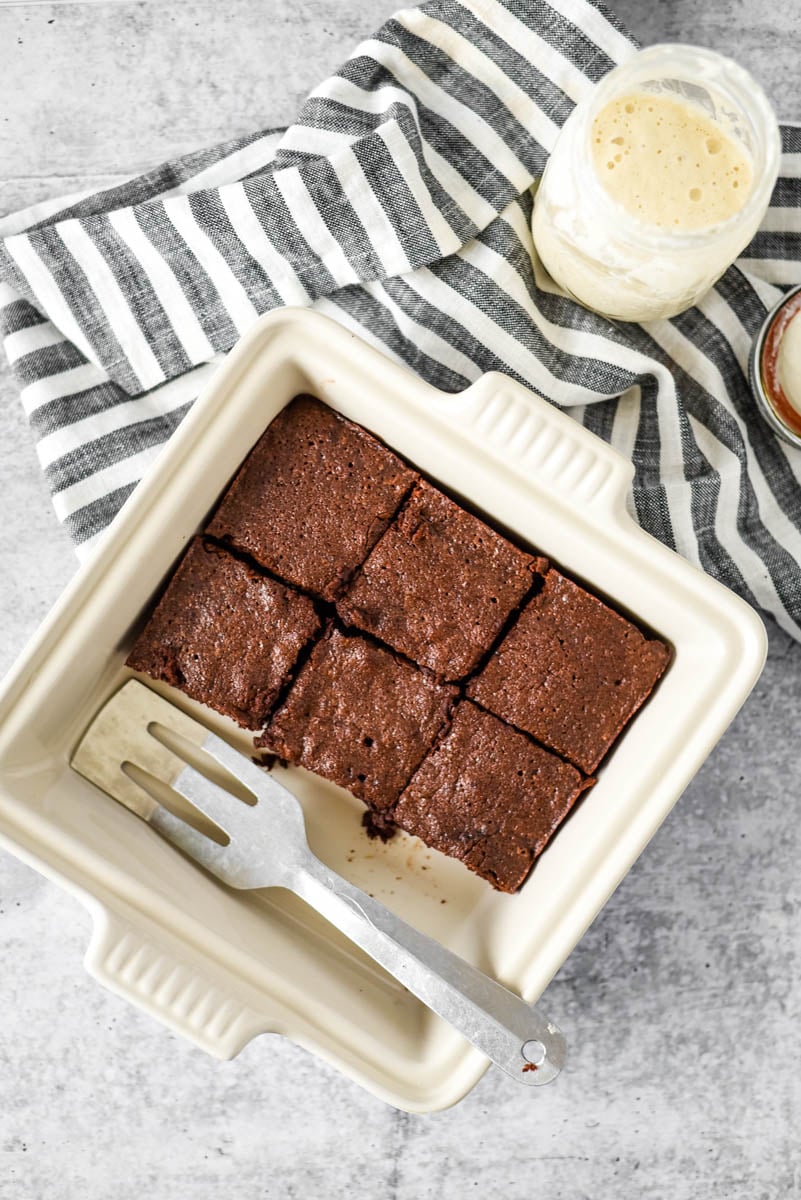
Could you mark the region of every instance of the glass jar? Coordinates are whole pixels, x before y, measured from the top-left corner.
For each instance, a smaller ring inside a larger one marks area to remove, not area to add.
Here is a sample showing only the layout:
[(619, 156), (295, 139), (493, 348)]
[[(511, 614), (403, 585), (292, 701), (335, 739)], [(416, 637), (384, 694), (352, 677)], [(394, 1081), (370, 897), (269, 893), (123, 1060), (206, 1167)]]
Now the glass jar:
[[(583, 305), (617, 320), (640, 321), (672, 316), (691, 306), (710, 288), (753, 237), (765, 213), (778, 172), (781, 149), (777, 120), (763, 91), (742, 67), (713, 51), (685, 45), (656, 45), (640, 52), (605, 76), (587, 99), (578, 104), (560, 132), (536, 195), (532, 226), (535, 248), (554, 281)], [(706, 119), (714, 121), (752, 163), (752, 188), (741, 208), (719, 224), (675, 230), (641, 222), (611, 196), (596, 174), (591, 141), (595, 117), (613, 100), (632, 93), (654, 93), (698, 109)]]

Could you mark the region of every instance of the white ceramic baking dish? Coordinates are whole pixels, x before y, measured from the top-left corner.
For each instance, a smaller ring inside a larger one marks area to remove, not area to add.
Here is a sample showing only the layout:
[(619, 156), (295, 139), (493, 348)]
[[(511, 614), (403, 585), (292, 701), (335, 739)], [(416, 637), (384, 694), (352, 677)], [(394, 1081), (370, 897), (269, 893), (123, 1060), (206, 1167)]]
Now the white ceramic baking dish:
[[(266, 425), (296, 393), (308, 390), (381, 437), (413, 463), (637, 617), (672, 644), (676, 653), (662, 682), (605, 764), (598, 783), (550, 845), (518, 896), (500, 895), (456, 863), (403, 836), (386, 846), (368, 841), (360, 828), (361, 806), (348, 794), (295, 768), (285, 778), (304, 804), (311, 845), (332, 867), (529, 999), (536, 999), (642, 850), (737, 711), (757, 678), (765, 655), (765, 629), (750, 607), (637, 528), (624, 506), (633, 468), (612, 449), (526, 389), (500, 374), (488, 374), (460, 395), (441, 394), (333, 323), (314, 313), (285, 309), (262, 318), (236, 347), (17, 663), (0, 692), (0, 833), (4, 846), (80, 897), (95, 922), (85, 966), (93, 976), (215, 1055), (232, 1057), (258, 1032), (278, 1031), (316, 1052), (389, 1102), (412, 1111), (437, 1110), (461, 1098), (485, 1070), (486, 1060), (299, 902), (282, 893), (232, 894), (168, 846), (149, 827), (69, 770), (70, 753), (98, 708), (129, 674), (123, 663), (134, 634), (171, 568)], [(197, 715), (199, 708), (175, 692), (170, 698)], [(210, 724), (234, 731), (203, 709)]]

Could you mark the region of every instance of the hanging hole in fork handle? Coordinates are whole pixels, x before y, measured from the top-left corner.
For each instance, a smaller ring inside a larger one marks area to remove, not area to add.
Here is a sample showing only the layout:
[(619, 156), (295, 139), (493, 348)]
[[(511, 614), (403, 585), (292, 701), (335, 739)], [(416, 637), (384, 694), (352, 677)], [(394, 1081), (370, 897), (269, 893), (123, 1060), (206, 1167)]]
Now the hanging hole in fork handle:
[(530, 1039), (523, 1044), (521, 1052), (526, 1064), (523, 1069), (538, 1068), (545, 1060), (547, 1053), (545, 1046), (538, 1039)]

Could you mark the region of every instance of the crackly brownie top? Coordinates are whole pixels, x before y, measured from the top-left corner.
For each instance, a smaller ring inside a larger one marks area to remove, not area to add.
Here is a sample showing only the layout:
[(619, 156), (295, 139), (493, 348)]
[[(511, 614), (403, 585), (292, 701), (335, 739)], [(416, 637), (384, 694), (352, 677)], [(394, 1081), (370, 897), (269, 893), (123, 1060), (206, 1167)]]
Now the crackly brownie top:
[(396, 823), (431, 846), (459, 859), (500, 891), (513, 892), (523, 884), (535, 859), (589, 783), (575, 768), (530, 741), (527, 737), (467, 701), (457, 704), (449, 731), (421, 764), (391, 814)]
[(660, 640), (647, 640), (637, 627), (594, 596), (553, 569), (548, 572), (543, 589), (526, 606), (489, 661), (467, 690), (472, 698), (580, 766), (586, 773), (592, 773), (627, 722), (648, 696), (667, 665), (669, 650)]
[(230, 541), (284, 580), (327, 598), (333, 597), (341, 585), (361, 563), (394, 514), (417, 476), (372, 436), (311, 396), (297, 396), (273, 421), (245, 461), (208, 526), (210, 535)]
[(187, 694), (251, 729), (260, 728), (303, 647), (321, 626), (311, 599), (253, 570), (219, 548), (195, 538), (189, 548), (158, 605), (127, 659), (128, 666), (182, 689)]
[(368, 631), (444, 678), (454, 680), (466, 676), (490, 647), (512, 610), (524, 598), (544, 560), (535, 560), (426, 482), (418, 483), (397, 518), (379, 540), (338, 606), (341, 617), (349, 624)]
[(446, 720), (455, 690), (438, 684), (431, 676), (362, 637), (346, 635), (333, 626), (316, 646), (257, 744), (288, 761), (301, 765), (346, 788), (375, 809), (385, 809), (395, 801)]

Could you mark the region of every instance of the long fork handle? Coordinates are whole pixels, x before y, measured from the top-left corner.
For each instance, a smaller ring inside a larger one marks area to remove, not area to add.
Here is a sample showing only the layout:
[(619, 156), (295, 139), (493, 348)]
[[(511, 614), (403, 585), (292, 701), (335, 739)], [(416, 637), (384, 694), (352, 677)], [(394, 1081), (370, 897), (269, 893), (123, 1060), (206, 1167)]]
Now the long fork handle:
[(505, 1073), (522, 1083), (536, 1086), (549, 1083), (557, 1076), (565, 1061), (566, 1044), (563, 1032), (533, 1006), (410, 925), (331, 870), (308, 852), (286, 885), (346, 935), (427, 1006), (453, 1026)]

